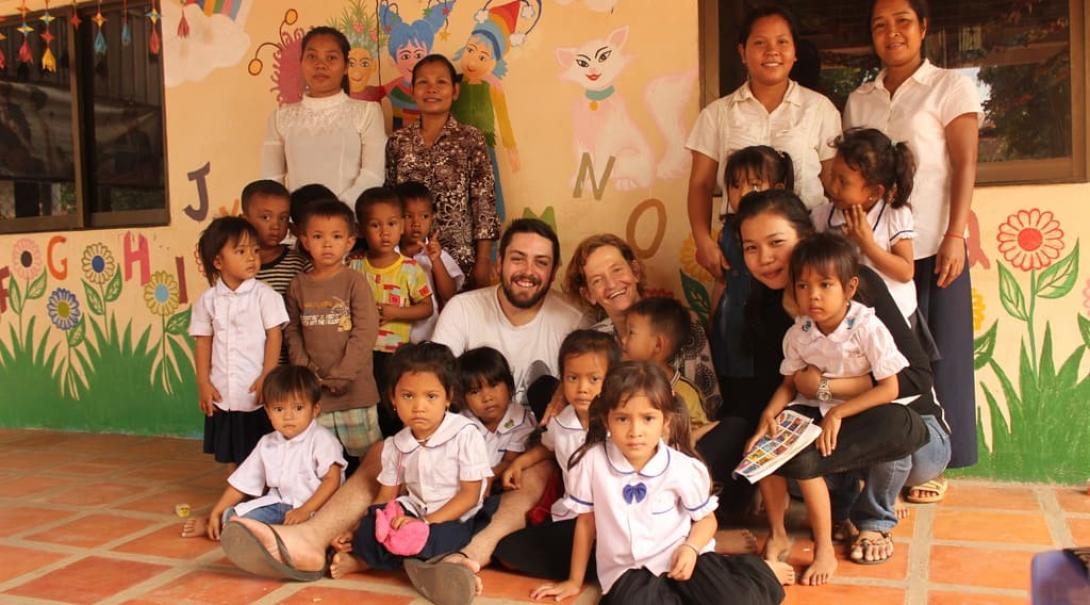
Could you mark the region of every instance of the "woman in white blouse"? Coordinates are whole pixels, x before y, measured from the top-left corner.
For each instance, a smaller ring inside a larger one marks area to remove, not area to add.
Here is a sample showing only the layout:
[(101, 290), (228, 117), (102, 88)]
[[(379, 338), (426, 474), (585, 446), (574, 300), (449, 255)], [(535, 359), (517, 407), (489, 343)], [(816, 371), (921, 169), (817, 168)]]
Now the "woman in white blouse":
[(314, 182), (326, 186), (344, 202), (352, 206), (363, 189), (382, 185), (384, 178), (386, 137), (382, 112), (377, 103), (352, 99), (345, 93), (349, 44), (344, 34), (334, 28), (322, 26), (311, 29), (304, 37), (302, 45), (302, 72), (307, 89), (302, 101), (278, 107), (270, 117), (262, 152), (262, 177), (282, 182), (290, 191)]
[[(884, 67), (874, 80), (862, 85), (849, 96), (844, 113), (844, 128), (864, 127), (880, 129), (894, 141), (906, 141), (916, 159), (917, 167), (910, 201), (915, 222), (915, 282), (919, 309), (934, 336), (941, 359), (933, 362), (934, 387), (951, 429), (951, 467), (971, 466), (977, 459), (971, 289), (967, 267), (965, 234), (975, 179), (979, 125), (983, 115), (977, 88), (969, 78), (955, 71), (936, 67), (923, 57), (922, 46), (929, 25), (927, 0), (878, 0), (871, 3), (871, 30), (873, 46)], [(910, 501), (936, 501), (945, 491), (944, 479), (911, 488)]]
[(712, 197), (717, 185), (724, 192), (723, 172), (728, 156), (735, 151), (752, 145), (767, 145), (789, 154), (794, 163), (796, 191), (809, 208), (825, 202), (823, 181), (836, 151), (829, 144), (841, 131), (841, 116), (828, 98), (789, 79), (789, 74), (796, 61), (797, 29), (794, 18), (783, 6), (768, 5), (750, 11), (742, 22), (738, 49), (748, 74), (747, 82), (730, 94), (708, 105), (701, 113), (688, 139), (687, 146), (693, 153), (688, 193), (688, 212), (696, 249), (696, 260), (718, 279), (727, 265), (718, 243), (712, 236)]

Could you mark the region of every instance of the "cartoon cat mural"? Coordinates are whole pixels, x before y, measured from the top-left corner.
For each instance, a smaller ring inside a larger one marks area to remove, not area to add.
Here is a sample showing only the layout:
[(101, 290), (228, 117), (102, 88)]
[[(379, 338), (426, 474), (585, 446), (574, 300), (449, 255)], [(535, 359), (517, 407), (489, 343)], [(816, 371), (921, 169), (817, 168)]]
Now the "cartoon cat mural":
[[(615, 82), (631, 58), (622, 52), (628, 37), (629, 27), (625, 26), (612, 31), (605, 39), (590, 40), (578, 47), (556, 48), (556, 58), (564, 69), (560, 77), (583, 87), (583, 95), (573, 105), (573, 138), (576, 166), (582, 166), (587, 155), (597, 171), (610, 170), (610, 181), (620, 192), (649, 187), (656, 177), (662, 179), (678, 178), (687, 173), (689, 159), (684, 147), (687, 126), (683, 119), (684, 108), (695, 89), (696, 70), (662, 76), (647, 83), (643, 97), (646, 107), (667, 144), (661, 158), (657, 160), (651, 146), (630, 115), (624, 94), (616, 88)], [(581, 171), (577, 168), (573, 181), (578, 180)]]

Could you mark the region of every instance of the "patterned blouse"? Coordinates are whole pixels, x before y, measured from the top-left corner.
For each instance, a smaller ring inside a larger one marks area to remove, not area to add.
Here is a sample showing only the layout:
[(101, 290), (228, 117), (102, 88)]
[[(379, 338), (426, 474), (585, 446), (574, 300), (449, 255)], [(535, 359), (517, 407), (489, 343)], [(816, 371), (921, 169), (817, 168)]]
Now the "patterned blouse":
[(425, 146), (419, 121), (395, 132), (386, 143), (386, 185), (391, 187), (409, 180), (419, 181), (427, 185), (433, 196), (435, 211), (433, 229), (445, 250), (451, 254), (465, 273), (469, 276), (476, 259), (475, 241), (498, 239), (500, 226), (495, 201), (493, 172), (484, 137), (478, 129), (460, 123), (450, 116), (431, 147)]

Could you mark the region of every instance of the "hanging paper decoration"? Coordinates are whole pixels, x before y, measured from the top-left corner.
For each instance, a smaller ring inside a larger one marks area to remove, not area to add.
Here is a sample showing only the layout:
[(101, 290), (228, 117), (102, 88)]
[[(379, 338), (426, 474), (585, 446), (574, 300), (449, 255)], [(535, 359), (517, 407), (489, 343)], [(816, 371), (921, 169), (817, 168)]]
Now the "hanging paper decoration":
[(19, 49), (18, 57), (20, 62), (25, 63), (29, 63), (33, 61), (27, 36), (35, 30), (26, 23), (26, 16), (30, 9), (26, 5), (26, 0), (24, 0), (18, 10), (22, 16), (22, 23), (17, 29), (23, 36), (23, 41)]
[(121, 41), (123, 46), (130, 46), (132, 42), (132, 35), (129, 20), (129, 16), (127, 8), (127, 0), (123, 0), (123, 9), (122, 13), (123, 23), (121, 35)]
[(45, 47), (42, 57), (42, 67), (43, 71), (56, 72), (56, 61), (51, 49), (51, 42), (55, 39), (50, 30), (51, 22), (55, 19), (49, 11), (49, 0), (45, 0), (45, 12), (39, 19), (45, 24), (43, 33), (40, 36), (44, 43)]
[(69, 21), (73, 28), (78, 30), (80, 23), (81, 25), (82, 20), (79, 16), (78, 11), (76, 4), (76, 0), (72, 0), (72, 6), (71, 4), (72, 13), (71, 18), (70, 16)]
[(105, 37), (102, 30), (102, 26), (108, 20), (101, 14), (101, 0), (98, 0), (96, 15), (91, 19), (97, 25), (97, 32), (94, 43), (94, 50), (97, 55), (105, 55), (107, 51), (107, 45)]
[(179, 38), (184, 38), (188, 37), (190, 30), (188, 22), (185, 15), (185, 10), (186, 6), (195, 2), (195, 0), (182, 0), (182, 15), (178, 27), (177, 34)]
[(151, 24), (151, 32), (148, 45), (149, 51), (152, 55), (158, 55), (160, 51), (160, 40), (157, 25), (161, 14), (156, 10), (155, 0), (151, 0), (149, 4), (151, 9), (145, 14)]

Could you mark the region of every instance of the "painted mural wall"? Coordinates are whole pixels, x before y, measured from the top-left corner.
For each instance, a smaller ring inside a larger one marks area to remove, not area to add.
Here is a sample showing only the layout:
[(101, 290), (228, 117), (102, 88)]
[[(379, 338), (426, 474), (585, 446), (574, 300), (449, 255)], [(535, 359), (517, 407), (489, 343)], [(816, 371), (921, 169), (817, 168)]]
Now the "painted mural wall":
[[(506, 217), (537, 215), (556, 226), (566, 255), (582, 237), (606, 229), (626, 237), (644, 258), (654, 289), (683, 298), (697, 313), (707, 315), (709, 276), (696, 264), (684, 207), (689, 159), (683, 142), (699, 110), (696, 1), (640, 0), (403, 0), (395, 4), (362, 0), (294, 1), (282, 0), (166, 0), (160, 4), (171, 225), (167, 227), (0, 236), (0, 425), (191, 435), (200, 431), (188, 327), (189, 305), (207, 286), (192, 252), (199, 231), (216, 215), (237, 214), (241, 186), (258, 176), (260, 146), (268, 115), (278, 103), (297, 101), (303, 92), (298, 60), (302, 35), (312, 25), (334, 25), (351, 39), (350, 94), (381, 103), (391, 124), (403, 120), (408, 62), (397, 53), (406, 26), (430, 34), (430, 49), (450, 55), (478, 93), (458, 104), (455, 114), (487, 133)], [(1076, 481), (1090, 473), (1090, 383), (1085, 352), (1090, 343), (1090, 284), (1078, 243), (1087, 222), (1077, 202), (1090, 194), (1085, 185), (980, 188), (974, 201), (980, 225), (972, 237), (982, 462), (969, 473), (1016, 479)], [(484, 61), (478, 49), (489, 41), (471, 32), (483, 28), (502, 33), (509, 48), (501, 62)]]

